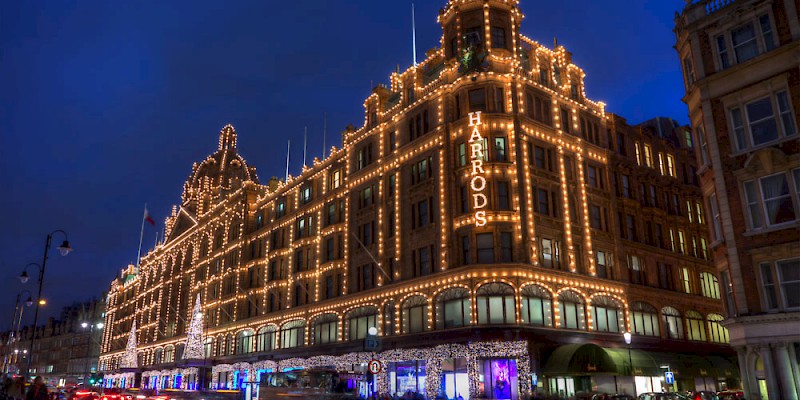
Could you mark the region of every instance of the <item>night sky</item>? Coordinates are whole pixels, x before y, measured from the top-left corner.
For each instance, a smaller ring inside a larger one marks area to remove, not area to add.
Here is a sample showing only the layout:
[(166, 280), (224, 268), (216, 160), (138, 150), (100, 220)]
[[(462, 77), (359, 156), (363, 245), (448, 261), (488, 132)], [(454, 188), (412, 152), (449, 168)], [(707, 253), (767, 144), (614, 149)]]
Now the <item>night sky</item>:
[[(322, 155), (323, 112), (328, 114), (328, 145), (341, 145), (340, 133), (348, 123), (363, 124), (363, 100), (370, 94), (371, 84), (385, 83), (398, 64), (405, 70), (412, 62), (410, 0), (197, 1), (89, 1), (5, 1), (0, 4), (0, 245), (0, 330), (8, 330), (16, 293), (26, 289), (36, 292), (35, 278), (23, 286), (16, 278), (27, 263), (41, 263), (46, 234), (58, 228), (67, 231), (75, 252), (63, 258), (53, 248), (47, 266), (44, 295), (48, 302), (40, 317), (57, 316), (62, 306), (102, 295), (121, 268), (135, 261), (143, 207), (146, 202), (160, 229), (173, 204), (179, 204), (183, 185), (193, 165), (216, 150), (219, 130), (229, 122), (236, 127), (240, 152), (256, 169), (262, 182), (284, 174), (286, 139), (292, 139), (292, 174), (300, 172), (304, 126), (308, 126), (310, 156)], [(554, 37), (574, 55), (573, 61), (586, 72), (587, 96), (607, 103), (607, 109), (635, 123), (660, 115), (687, 122), (679, 64), (674, 50), (673, 15), (685, 3), (680, 0), (538, 1), (522, 0), (523, 33), (551, 48)], [(418, 60), (423, 60), (425, 50), (438, 46), (441, 30), (435, 19), (446, 0), (416, 1)], [(156, 228), (145, 226), (144, 251), (155, 243)], [(28, 310), (24, 321), (32, 323), (33, 311)], [(56, 235), (54, 248), (64, 239)]]

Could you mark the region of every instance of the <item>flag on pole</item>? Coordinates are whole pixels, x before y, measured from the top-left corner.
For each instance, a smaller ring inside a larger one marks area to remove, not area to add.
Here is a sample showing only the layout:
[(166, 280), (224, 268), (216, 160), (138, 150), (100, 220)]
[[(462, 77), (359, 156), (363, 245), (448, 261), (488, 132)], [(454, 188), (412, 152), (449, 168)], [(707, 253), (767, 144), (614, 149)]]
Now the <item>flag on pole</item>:
[(144, 214), (144, 220), (149, 223), (153, 226), (157, 225), (156, 224), (154, 220), (151, 216), (148, 210), (145, 205)]

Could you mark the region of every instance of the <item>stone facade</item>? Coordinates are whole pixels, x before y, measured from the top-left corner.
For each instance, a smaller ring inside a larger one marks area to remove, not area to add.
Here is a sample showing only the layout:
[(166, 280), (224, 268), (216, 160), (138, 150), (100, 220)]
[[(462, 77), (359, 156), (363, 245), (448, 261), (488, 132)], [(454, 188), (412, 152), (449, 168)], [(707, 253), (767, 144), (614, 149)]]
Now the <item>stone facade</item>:
[(709, 225), (715, 263), (722, 280), (726, 310), (726, 325), (730, 330), (731, 343), (737, 350), (747, 398), (796, 399), (800, 396), (800, 377), (798, 365), (800, 346), (800, 196), (800, 137), (798, 133), (796, 104), (800, 104), (800, 40), (800, 21), (797, 1), (718, 0), (689, 3), (676, 19), (677, 48), (681, 60), (686, 86), (685, 99), (697, 137), (702, 191), (711, 212)]

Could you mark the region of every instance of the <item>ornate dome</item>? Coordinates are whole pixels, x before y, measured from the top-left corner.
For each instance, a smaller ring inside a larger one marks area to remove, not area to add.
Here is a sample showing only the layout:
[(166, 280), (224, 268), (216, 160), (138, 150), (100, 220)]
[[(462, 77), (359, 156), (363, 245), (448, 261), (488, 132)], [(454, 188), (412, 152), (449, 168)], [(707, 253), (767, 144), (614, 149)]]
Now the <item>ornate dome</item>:
[(182, 195), (183, 207), (188, 209), (199, 215), (203, 214), (212, 205), (224, 199), (228, 193), (238, 190), (246, 182), (259, 183), (255, 168), (248, 165), (245, 159), (238, 154), (236, 145), (237, 135), (233, 126), (229, 124), (222, 129), (220, 133), (218, 150), (199, 164), (195, 163), (192, 172), (184, 186), (184, 190)]

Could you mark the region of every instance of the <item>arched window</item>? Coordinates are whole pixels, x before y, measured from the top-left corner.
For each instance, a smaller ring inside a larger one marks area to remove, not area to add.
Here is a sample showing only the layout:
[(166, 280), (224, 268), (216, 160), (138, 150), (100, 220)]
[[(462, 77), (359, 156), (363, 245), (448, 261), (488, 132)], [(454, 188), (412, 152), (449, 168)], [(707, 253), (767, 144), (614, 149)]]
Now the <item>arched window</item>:
[(234, 338), (232, 334), (228, 334), (225, 339), (225, 354), (230, 355), (234, 354)]
[(349, 311), (346, 316), (348, 333), (348, 340), (358, 340), (366, 338), (368, 329), (371, 327), (378, 327), (377, 322), (378, 309), (373, 306), (365, 306)]
[(712, 342), (719, 343), (729, 343), (729, 334), (727, 328), (721, 325), (721, 321), (723, 321), (723, 317), (718, 314), (710, 314), (707, 316), (708, 326), (708, 330), (709, 338)]
[(452, 288), (446, 290), (437, 297), (436, 307), (437, 325), (437, 329), (443, 329), (467, 326), (471, 323), (471, 303), (469, 290), (462, 288)]
[(174, 358), (174, 347), (170, 345), (165, 348), (164, 353), (164, 363), (171, 363), (175, 361)]
[(383, 319), (384, 327), (382, 334), (385, 336), (390, 336), (395, 335), (396, 323), (396, 303), (389, 301), (384, 306)]
[(175, 360), (183, 360), (184, 358), (185, 344), (182, 343), (175, 346)]
[(253, 351), (253, 336), (254, 334), (252, 330), (245, 330), (237, 334), (236, 339), (235, 354), (242, 354), (249, 353)]
[(163, 359), (163, 349), (160, 348), (155, 351), (154, 365), (155, 364), (161, 364), (164, 362)]
[(705, 329), (704, 326), (705, 324), (702, 315), (695, 311), (689, 311), (686, 313), (687, 331), (687, 339), (695, 341), (706, 341)]
[(204, 357), (207, 359), (213, 357), (214, 340), (213, 338), (209, 337), (208, 337), (204, 339)]
[(586, 330), (586, 321), (585, 304), (581, 296), (577, 293), (571, 290), (567, 290), (559, 294), (558, 299), (559, 303), (560, 325), (561, 328)]
[(509, 284), (495, 282), (481, 286), (476, 292), (477, 320), (478, 324), (511, 324), (516, 323), (514, 290)]
[(720, 299), (719, 286), (717, 277), (711, 273), (707, 272), (700, 272), (700, 279), (702, 290), (702, 296), (715, 299)]
[(316, 345), (336, 342), (338, 338), (338, 318), (336, 314), (330, 313), (318, 317), (315, 319), (313, 327), (314, 333), (314, 344)]
[(259, 329), (256, 340), (256, 351), (261, 352), (269, 351), (273, 350), (275, 346), (276, 330), (276, 326), (267, 326)]
[(521, 289), (521, 308), (522, 320), (524, 324), (553, 327), (552, 316), (552, 296), (547, 290), (540, 286), (536, 285), (527, 285)]
[(631, 315), (632, 333), (636, 335), (651, 336), (660, 336), (658, 312), (656, 308), (644, 302), (634, 302), (631, 308), (632, 316)]
[(428, 330), (428, 304), (427, 300), (424, 296), (418, 295), (410, 298), (404, 302), (401, 309), (402, 315), (402, 329), (403, 333), (414, 333), (423, 332)]
[(282, 349), (297, 347), (304, 345), (304, 337), (305, 321), (301, 320), (296, 320), (287, 323), (281, 328), (280, 335), (280, 345)]
[(669, 306), (663, 308), (662, 311), (663, 320), (666, 329), (667, 337), (671, 339), (683, 339), (683, 321), (680, 312), (674, 308)]
[(620, 327), (625, 327), (624, 318), (624, 312), (620, 303), (613, 298), (606, 296), (597, 296), (592, 301), (592, 312), (595, 331), (604, 332), (620, 332)]

